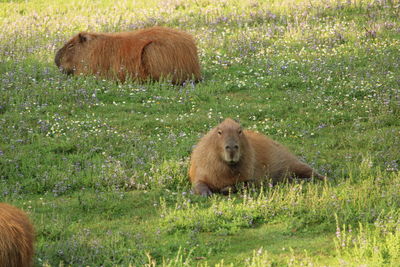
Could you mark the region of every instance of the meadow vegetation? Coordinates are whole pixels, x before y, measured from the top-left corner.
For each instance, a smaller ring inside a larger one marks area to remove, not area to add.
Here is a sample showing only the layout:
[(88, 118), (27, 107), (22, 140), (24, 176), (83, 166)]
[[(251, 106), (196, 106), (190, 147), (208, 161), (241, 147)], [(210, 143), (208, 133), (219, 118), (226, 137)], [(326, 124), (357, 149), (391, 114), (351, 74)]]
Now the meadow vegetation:
[[(400, 260), (400, 170), (400, 3), (395, 0), (314, 1), (294, 0), (274, 1), (231, 0), (61, 1), (38, 0), (34, 1), (0, 1), (0, 201), (10, 203), (27, 211), (37, 230), (35, 266), (383, 266), (395, 266)], [(72, 77), (61, 74), (54, 64), (55, 52), (74, 34), (80, 31), (127, 31), (154, 25), (175, 27), (193, 34), (197, 40), (204, 80), (197, 84), (187, 83), (182, 86), (174, 86), (167, 82), (121, 83), (88, 77)], [(238, 118), (243, 126), (263, 133), (285, 145), (316, 170), (330, 178), (328, 182), (306, 181), (274, 185), (266, 183), (260, 188), (243, 188), (236, 194), (203, 198), (192, 194), (187, 172), (191, 150), (200, 137), (226, 117)]]

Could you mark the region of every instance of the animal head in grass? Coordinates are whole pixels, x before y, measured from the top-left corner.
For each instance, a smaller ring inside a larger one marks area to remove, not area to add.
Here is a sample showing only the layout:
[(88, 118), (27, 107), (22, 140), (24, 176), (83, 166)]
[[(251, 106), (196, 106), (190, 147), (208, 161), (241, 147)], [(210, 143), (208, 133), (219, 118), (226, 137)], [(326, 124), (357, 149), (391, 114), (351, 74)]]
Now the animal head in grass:
[(0, 203), (0, 266), (29, 267), (33, 265), (33, 251), (34, 231), (33, 227), (25, 213), (19, 209), (6, 203)]
[(153, 27), (132, 32), (110, 33), (95, 33), (81, 32), (73, 37), (56, 53), (55, 62), (58, 68), (63, 72), (67, 74), (72, 74), (95, 75), (103, 78), (116, 79), (123, 81), (129, 78), (135, 80), (160, 80), (165, 79), (170, 81), (175, 84), (181, 84), (188, 80), (197, 81), (201, 80), (201, 74), (196, 45), (192, 36), (185, 32), (169, 28), (161, 27)]
[(241, 158), (241, 151), (247, 151), (248, 143), (243, 133), (242, 127), (235, 121), (231, 119), (226, 119), (216, 127), (213, 130), (214, 139), (215, 143), (215, 148), (220, 152), (220, 158), (228, 164), (232, 166), (238, 164)]

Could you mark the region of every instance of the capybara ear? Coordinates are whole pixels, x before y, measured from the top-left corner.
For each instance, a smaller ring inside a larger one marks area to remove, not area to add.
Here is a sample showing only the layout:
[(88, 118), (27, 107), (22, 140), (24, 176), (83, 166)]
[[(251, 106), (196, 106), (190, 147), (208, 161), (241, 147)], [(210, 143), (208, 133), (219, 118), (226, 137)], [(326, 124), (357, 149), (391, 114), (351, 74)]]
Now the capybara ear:
[(154, 41), (151, 40), (147, 40), (140, 44), (141, 46), (140, 51), (141, 55), (141, 57), (144, 52), (144, 49), (150, 44)]
[(78, 34), (79, 42), (82, 43), (89, 41), (93, 39), (93, 35), (90, 34), (85, 32), (82, 32)]

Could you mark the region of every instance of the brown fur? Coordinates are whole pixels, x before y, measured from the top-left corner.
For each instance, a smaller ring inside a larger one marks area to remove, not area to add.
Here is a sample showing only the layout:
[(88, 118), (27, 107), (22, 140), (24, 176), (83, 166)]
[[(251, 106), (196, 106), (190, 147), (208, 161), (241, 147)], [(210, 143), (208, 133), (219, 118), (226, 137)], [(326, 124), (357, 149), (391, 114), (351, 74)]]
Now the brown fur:
[(191, 158), (189, 174), (195, 193), (203, 195), (209, 195), (213, 192), (224, 192), (228, 189), (232, 188), (238, 182), (257, 181), (259, 182), (265, 179), (272, 179), (273, 182), (278, 182), (288, 178), (298, 177), (299, 178), (308, 178), (315, 177), (324, 181), (325, 177), (316, 172), (306, 164), (302, 162), (286, 148), (280, 144), (261, 134), (250, 130), (243, 130), (239, 124), (231, 119), (227, 119), (214, 128), (201, 139), (193, 151)]
[(0, 203), (0, 266), (15, 267), (27, 267), (32, 266), (34, 231), (33, 227), (25, 213), (19, 209), (6, 203)]
[(158, 27), (153, 27), (132, 32), (112, 33), (90, 33), (82, 32), (76, 35), (65, 44), (57, 53), (55, 59), (56, 65), (64, 72), (68, 74), (92, 74), (107, 78), (117, 79), (124, 81), (129, 77), (133, 79), (145, 80), (148, 79), (159, 80), (163, 78), (169, 79), (176, 84), (181, 84), (185, 81), (189, 80), (193, 80), (197, 81), (201, 79), (201, 74), (196, 45), (193, 38), (190, 34), (170, 28)]

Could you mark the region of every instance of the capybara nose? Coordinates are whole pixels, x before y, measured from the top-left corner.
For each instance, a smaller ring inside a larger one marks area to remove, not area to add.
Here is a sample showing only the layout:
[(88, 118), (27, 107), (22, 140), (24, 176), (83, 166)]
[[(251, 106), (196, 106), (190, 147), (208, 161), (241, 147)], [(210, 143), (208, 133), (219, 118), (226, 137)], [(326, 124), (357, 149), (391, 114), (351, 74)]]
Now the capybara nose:
[(60, 68), (60, 63), (61, 65), (60, 58), (60, 52), (59, 50), (56, 54), (55, 59), (55, 63), (58, 68)]
[(237, 145), (226, 145), (225, 148), (225, 150), (230, 151), (235, 151), (239, 149), (239, 146)]

